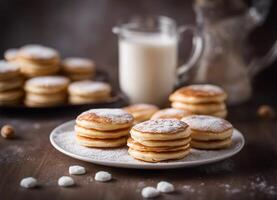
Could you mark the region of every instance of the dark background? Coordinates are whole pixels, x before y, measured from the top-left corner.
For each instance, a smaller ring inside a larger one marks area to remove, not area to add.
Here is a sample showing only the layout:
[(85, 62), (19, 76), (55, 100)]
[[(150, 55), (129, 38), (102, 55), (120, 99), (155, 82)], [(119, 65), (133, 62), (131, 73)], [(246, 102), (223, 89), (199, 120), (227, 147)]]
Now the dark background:
[[(177, 20), (178, 24), (195, 24), (195, 16), (192, 5), (193, 1), (187, 0), (157, 0), (153, 1), (147, 0), (134, 1), (122, 0), (0, 0), (0, 53), (2, 54), (7, 48), (18, 47), (30, 43), (36, 43), (50, 46), (55, 48), (60, 51), (63, 57), (70, 56), (80, 56), (92, 58), (104, 69), (110, 74), (114, 88), (118, 88), (117, 75), (117, 37), (111, 31), (112, 27), (122, 19), (128, 18), (134, 15), (148, 14), (165, 15), (173, 18)], [(260, 54), (266, 51), (273, 42), (277, 35), (277, 25), (274, 21), (276, 18), (275, 10), (276, 6), (276, 1), (271, 9), (270, 13), (267, 20), (264, 25), (253, 32), (248, 43), (253, 47), (250, 51)], [(259, 87), (265, 84), (267, 88), (277, 85), (277, 81), (275, 77), (277, 73), (275, 62), (272, 66), (263, 71), (254, 81), (254, 88)], [(185, 60), (190, 51), (190, 38), (186, 37), (181, 45), (181, 60)]]

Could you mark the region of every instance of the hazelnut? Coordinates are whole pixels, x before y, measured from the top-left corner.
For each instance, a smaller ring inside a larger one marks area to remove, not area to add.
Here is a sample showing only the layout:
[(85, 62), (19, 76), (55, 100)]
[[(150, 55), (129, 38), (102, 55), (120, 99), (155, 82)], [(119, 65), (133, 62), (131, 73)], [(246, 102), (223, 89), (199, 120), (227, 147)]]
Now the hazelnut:
[(9, 139), (14, 137), (14, 128), (10, 125), (4, 125), (1, 129), (1, 135), (4, 139), (5, 138)]
[(258, 108), (258, 112), (257, 110), (259, 117), (267, 119), (272, 118), (274, 117), (275, 113), (273, 109), (273, 108), (268, 105), (262, 105)]

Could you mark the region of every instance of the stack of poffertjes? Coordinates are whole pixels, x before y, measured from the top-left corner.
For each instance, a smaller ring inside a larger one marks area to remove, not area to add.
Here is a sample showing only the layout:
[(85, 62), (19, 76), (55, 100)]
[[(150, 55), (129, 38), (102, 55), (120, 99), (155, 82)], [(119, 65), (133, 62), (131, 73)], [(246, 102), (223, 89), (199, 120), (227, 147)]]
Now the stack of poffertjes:
[(133, 116), (121, 109), (103, 109), (92, 109), (82, 113), (77, 117), (75, 127), (76, 139), (79, 144), (83, 146), (93, 147), (107, 148), (125, 146), (129, 132), (134, 120)]
[[(205, 115), (196, 115), (184, 116), (180, 121), (180, 113), (175, 110), (169, 111), (165, 110), (167, 114), (171, 114), (167, 119), (160, 110), (154, 119), (149, 119), (146, 121), (134, 124), (134, 117), (129, 113), (121, 109), (92, 109), (79, 115), (76, 120), (75, 132), (77, 143), (83, 146), (99, 148), (121, 147), (127, 144), (129, 155), (138, 160), (149, 162), (157, 162), (184, 158), (185, 156), (189, 155), (191, 147), (196, 149), (207, 150), (214, 150), (228, 148), (232, 143), (232, 139), (233, 127), (229, 122), (221, 118)], [(155, 118), (161, 115), (164, 118)], [(177, 117), (171, 115), (175, 113)]]
[(192, 114), (203, 115), (208, 115), (218, 117), (225, 118), (227, 114), (227, 111), (225, 103), (227, 96), (223, 89), (217, 86), (208, 84), (200, 84), (196, 85), (191, 85), (177, 89), (174, 93), (170, 95), (169, 100), (172, 102), (171, 105), (174, 108), (184, 110)]
[(71, 57), (61, 60), (59, 52), (52, 48), (36, 44), (26, 45), (17, 49), (10, 49), (5, 52), (4, 57), (6, 61), (1, 61), (0, 66), (0, 105), (12, 105), (24, 103), (27, 107), (48, 107), (67, 103), (74, 104), (85, 104), (103, 102), (108, 102), (111, 98), (111, 88), (109, 84), (91, 80), (95, 75), (96, 70), (94, 62), (90, 59), (77, 57)]

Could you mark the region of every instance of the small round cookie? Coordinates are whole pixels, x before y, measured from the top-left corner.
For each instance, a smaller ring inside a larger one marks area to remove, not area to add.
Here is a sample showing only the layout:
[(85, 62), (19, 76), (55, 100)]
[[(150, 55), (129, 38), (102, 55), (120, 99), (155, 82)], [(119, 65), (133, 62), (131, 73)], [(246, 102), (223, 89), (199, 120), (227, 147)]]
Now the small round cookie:
[(68, 88), (68, 91), (71, 96), (76, 96), (97, 98), (98, 97), (100, 98), (104, 96), (105, 97), (110, 96), (111, 92), (111, 87), (108, 83), (93, 81), (87, 80), (83, 80), (85, 81), (79, 81), (71, 83)]
[(12, 90), (17, 88), (21, 88), (22, 84), (23, 86), (23, 81), (22, 79), (17, 77), (18, 78), (12, 78), (8, 80), (0, 80), (0, 92), (6, 91), (8, 90)]
[(61, 76), (40, 76), (42, 77), (38, 77), (32, 78), (26, 81), (24, 88), (27, 92), (33, 93), (44, 94), (51, 94), (55, 93), (66, 92), (69, 82), (69, 79), (65, 77)]
[(109, 148), (120, 147), (125, 145), (127, 141), (127, 137), (116, 138), (110, 139), (99, 139), (84, 137), (77, 134), (75, 137), (76, 137), (76, 140), (79, 145), (88, 147), (105, 148)]
[(94, 72), (95, 74), (95, 64), (92, 60), (87, 58), (74, 57), (70, 57), (65, 59), (62, 61), (62, 70), (67, 73), (74, 74), (89, 74), (91, 77)]
[(218, 149), (222, 149), (230, 147), (232, 143), (232, 139), (230, 138), (229, 138), (222, 140), (210, 141), (206, 141), (192, 140), (191, 142), (191, 146), (194, 148), (200, 149), (213, 150)]
[(92, 129), (87, 129), (77, 125), (75, 125), (75, 132), (80, 136), (89, 137), (87, 138), (103, 139), (107, 139), (118, 138), (129, 135), (129, 129), (123, 129), (111, 131), (100, 131)]
[(183, 158), (189, 154), (190, 150), (190, 148), (184, 150), (165, 152), (148, 152), (140, 151), (130, 148), (129, 147), (128, 152), (129, 154), (136, 159), (148, 162), (158, 162), (168, 160), (180, 159)]
[(20, 70), (19, 66), (13, 63), (9, 63), (5, 61), (1, 60), (0, 61), (0, 80), (6, 80), (17, 77), (19, 76)]
[(172, 108), (165, 108), (167, 109), (163, 109), (158, 111), (152, 115), (151, 119), (176, 119), (181, 120), (183, 117), (191, 115), (191, 113), (185, 110), (178, 109)]
[[(225, 147), (226, 143), (225, 139), (226, 140), (227, 140), (228, 145), (233, 132), (233, 126), (227, 121), (223, 119), (211, 116), (203, 115), (192, 115), (194, 116), (189, 116), (182, 119), (182, 121), (186, 122), (189, 126), (191, 131), (191, 139), (192, 137), (191, 146), (198, 149), (199, 145), (195, 146), (192, 144), (205, 144), (202, 148), (208, 147), (207, 148), (207, 149), (211, 149), (216, 148)], [(218, 144), (217, 146), (214, 144)], [(221, 144), (223, 143), (224, 145)], [(209, 147), (210, 144), (210, 148)]]
[(18, 49), (12, 48), (13, 49), (9, 49), (4, 52), (4, 56), (5, 60), (10, 61), (14, 61), (16, 59), (18, 51)]
[(179, 102), (173, 102), (171, 105), (173, 108), (186, 110), (189, 112), (196, 114), (208, 114), (221, 111), (226, 109), (226, 107), (225, 103), (221, 102), (222, 103), (215, 103), (197, 104), (191, 104)]
[(173, 102), (180, 102), (192, 104), (206, 103), (215, 102), (222, 102), (227, 99), (227, 95), (222, 88), (219, 87), (214, 85), (204, 84), (201, 84), (197, 85), (191, 85), (184, 87), (181, 88), (177, 90), (172, 94), (170, 95), (169, 100)]
[(17, 54), (17, 57), (20, 59), (25, 59), (34, 61), (40, 63), (50, 63), (52, 64), (57, 63), (55, 64), (59, 63), (60, 58), (59, 54), (55, 49), (47, 47), (41, 45), (33, 44), (29, 44), (31, 45), (26, 45), (20, 48)]
[(184, 139), (189, 137), (190, 135), (190, 131), (187, 124), (179, 120), (173, 119), (155, 119), (153, 120), (149, 120), (138, 124), (132, 127), (130, 133), (133, 139), (141, 141), (159, 141), (170, 142), (167, 140), (173, 140), (175, 143), (175, 140)]
[(132, 114), (135, 120), (135, 123), (143, 122), (144, 121), (149, 120), (154, 113), (158, 111), (158, 107), (154, 105), (150, 104), (146, 104), (143, 103), (139, 104), (134, 104), (127, 107), (122, 108), (129, 113)]
[(132, 115), (121, 109), (114, 109), (104, 108), (102, 109), (92, 109), (84, 112), (79, 115), (76, 120), (76, 124), (81, 127), (89, 129), (93, 129), (101, 131), (109, 131), (129, 128), (133, 123), (134, 119)]

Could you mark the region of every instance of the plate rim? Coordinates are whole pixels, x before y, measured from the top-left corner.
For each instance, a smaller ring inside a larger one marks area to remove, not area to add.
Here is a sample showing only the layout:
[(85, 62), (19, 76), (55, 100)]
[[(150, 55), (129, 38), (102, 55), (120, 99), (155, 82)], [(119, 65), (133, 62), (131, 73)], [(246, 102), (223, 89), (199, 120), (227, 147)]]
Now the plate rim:
[(54, 140), (54, 135), (57, 134), (58, 130), (63, 128), (69, 126), (69, 124), (75, 123), (75, 120), (71, 120), (61, 124), (52, 130), (49, 136), (50, 142), (53, 147), (60, 152), (70, 157), (83, 161), (99, 165), (114, 167), (121, 168), (144, 169), (167, 169), (182, 168), (189, 167), (200, 166), (224, 160), (233, 156), (237, 154), (241, 151), (245, 144), (245, 139), (242, 133), (238, 130), (234, 128), (234, 132), (235, 130), (239, 135), (241, 140), (241, 144), (238, 148), (233, 151), (211, 159), (201, 160), (202, 161), (195, 160), (195, 161), (172, 163), (170, 162), (166, 163), (162, 163), (162, 165), (158, 165), (157, 163), (148, 163), (146, 162), (141, 165), (142, 164), (136, 163), (128, 163), (112, 161), (99, 161), (84, 157), (67, 151), (58, 145)]

